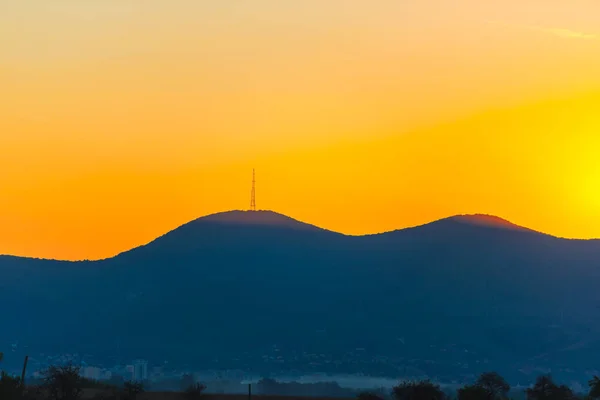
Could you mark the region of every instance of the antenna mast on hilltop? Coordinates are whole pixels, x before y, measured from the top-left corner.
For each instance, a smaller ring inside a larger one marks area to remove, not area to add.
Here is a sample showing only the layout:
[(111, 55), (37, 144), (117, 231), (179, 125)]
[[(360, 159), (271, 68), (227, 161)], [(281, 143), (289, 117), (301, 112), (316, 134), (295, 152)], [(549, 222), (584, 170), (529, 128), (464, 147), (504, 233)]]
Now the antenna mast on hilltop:
[(256, 202), (255, 183), (255, 170), (253, 169), (252, 187), (251, 194), (251, 200), (250, 207), (251, 211), (256, 211)]

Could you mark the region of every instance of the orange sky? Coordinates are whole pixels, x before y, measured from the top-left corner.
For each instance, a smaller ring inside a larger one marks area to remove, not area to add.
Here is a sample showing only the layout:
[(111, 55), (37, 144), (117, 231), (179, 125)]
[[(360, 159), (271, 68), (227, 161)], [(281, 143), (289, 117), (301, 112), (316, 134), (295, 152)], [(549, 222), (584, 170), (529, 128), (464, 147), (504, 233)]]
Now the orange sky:
[(478, 0), (388, 0), (218, 1), (176, 0), (24, 0), (0, 5), (0, 253), (64, 259), (103, 258), (147, 242), (189, 220), (212, 212), (248, 208), (252, 166), (258, 169), (258, 208), (271, 209), (317, 225), (351, 234), (372, 233), (419, 224), (457, 213), (492, 213), (531, 228), (565, 237), (600, 237), (600, 97), (600, 4), (597, 0), (505, 0), (497, 3)]

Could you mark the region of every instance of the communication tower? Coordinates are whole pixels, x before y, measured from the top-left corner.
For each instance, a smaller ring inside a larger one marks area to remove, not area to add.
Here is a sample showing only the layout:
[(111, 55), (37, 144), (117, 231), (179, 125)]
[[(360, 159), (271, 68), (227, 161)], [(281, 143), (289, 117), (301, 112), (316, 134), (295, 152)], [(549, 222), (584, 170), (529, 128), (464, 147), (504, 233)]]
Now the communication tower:
[(255, 174), (255, 170), (253, 169), (252, 185), (251, 196), (250, 210), (252, 211), (256, 211), (256, 199)]

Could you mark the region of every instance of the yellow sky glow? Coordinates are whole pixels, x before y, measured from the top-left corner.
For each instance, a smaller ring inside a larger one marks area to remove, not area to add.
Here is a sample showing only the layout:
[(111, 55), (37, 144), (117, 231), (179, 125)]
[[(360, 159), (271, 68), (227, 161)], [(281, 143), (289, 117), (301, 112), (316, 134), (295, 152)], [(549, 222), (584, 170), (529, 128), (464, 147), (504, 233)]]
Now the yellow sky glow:
[(252, 167), (258, 168), (258, 208), (272, 209), (329, 229), (354, 234), (379, 232), (419, 224), (458, 213), (490, 213), (557, 236), (588, 238), (600, 236), (600, 94), (600, 3), (596, 0), (510, 0), (492, 3), (473, 0), (378, 1), (344, 0), (290, 2), (277, 0), (236, 1), (148, 0), (24, 0), (0, 5), (0, 253), (63, 259), (94, 259), (110, 256), (146, 242), (194, 218), (214, 212), (247, 208)]

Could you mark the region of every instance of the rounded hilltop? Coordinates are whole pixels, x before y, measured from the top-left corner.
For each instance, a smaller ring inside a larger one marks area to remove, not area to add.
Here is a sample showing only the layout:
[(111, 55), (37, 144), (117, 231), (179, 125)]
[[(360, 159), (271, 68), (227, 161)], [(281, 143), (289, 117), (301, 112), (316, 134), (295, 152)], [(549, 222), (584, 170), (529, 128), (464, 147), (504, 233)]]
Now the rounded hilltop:
[[(281, 227), (297, 229), (326, 230), (317, 226), (303, 222), (287, 216), (283, 214), (268, 210), (232, 210), (213, 214), (200, 218), (191, 222), (200, 223), (204, 222), (236, 225), (249, 225), (264, 226)], [(469, 225), (476, 227), (493, 228), (525, 232), (536, 232), (530, 229), (520, 226), (500, 217), (487, 214), (461, 214), (430, 222), (420, 226), (436, 226), (448, 223), (454, 224)], [(414, 228), (403, 228), (395, 231), (410, 230)], [(370, 236), (373, 234), (357, 235), (358, 236)]]
[(446, 220), (448, 220), (460, 223), (480, 226), (487, 227), (498, 228), (510, 230), (523, 231), (528, 231), (533, 232), (532, 230), (515, 224), (505, 219), (501, 218), (497, 216), (486, 214), (464, 214), (451, 217)]
[(239, 225), (255, 225), (266, 226), (283, 227), (297, 229), (323, 230), (316, 226), (302, 222), (282, 214), (268, 210), (259, 210), (255, 211), (249, 210), (233, 210), (209, 215), (196, 220), (196, 222), (206, 222)]

